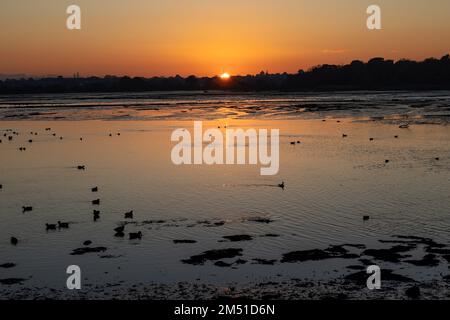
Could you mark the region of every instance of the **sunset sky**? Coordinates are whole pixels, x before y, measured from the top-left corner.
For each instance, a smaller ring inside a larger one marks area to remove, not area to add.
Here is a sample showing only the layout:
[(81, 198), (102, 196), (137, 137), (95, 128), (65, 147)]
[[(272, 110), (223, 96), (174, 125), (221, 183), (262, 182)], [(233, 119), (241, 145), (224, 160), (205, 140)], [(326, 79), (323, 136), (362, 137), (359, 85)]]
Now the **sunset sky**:
[[(200, 75), (216, 75), (225, 71), (234, 74), (256, 73), (262, 70), (273, 72), (293, 72), (323, 63), (346, 63), (356, 59), (366, 60), (375, 56), (397, 59), (401, 58), (420, 59), (432, 56), (439, 57), (450, 52), (450, 0), (376, 0), (229, 0), (225, 1), (203, 0), (38, 0), (0, 0), (0, 74), (57, 75), (71, 75), (78, 71), (82, 76), (110, 74), (137, 76)], [(366, 27), (366, 8), (371, 4), (379, 4), (382, 9), (382, 31), (369, 31)], [(66, 29), (66, 7), (71, 4), (80, 5), (82, 12), (82, 31), (71, 31)]]

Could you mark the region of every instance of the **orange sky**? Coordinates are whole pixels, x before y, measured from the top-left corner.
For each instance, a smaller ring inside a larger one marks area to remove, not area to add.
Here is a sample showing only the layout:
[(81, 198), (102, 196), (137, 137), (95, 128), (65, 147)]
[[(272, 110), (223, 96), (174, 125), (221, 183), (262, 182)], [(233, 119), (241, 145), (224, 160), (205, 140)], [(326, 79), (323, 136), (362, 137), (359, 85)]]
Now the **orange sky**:
[[(229, 0), (225, 1), (205, 0), (70, 0), (1, 0), (0, 5), (0, 74), (60, 75), (71, 75), (78, 71), (82, 76), (111, 74), (138, 76), (171, 75), (179, 74), (185, 76), (191, 74), (212, 76), (226, 71), (232, 74), (256, 73), (262, 70), (273, 72), (295, 72), (300, 68), (305, 68), (324, 63), (345, 63), (355, 59), (366, 60), (376, 55), (394, 59), (402, 58), (421, 59), (431, 56), (439, 57), (450, 52), (450, 0), (394, 0)], [(382, 31), (369, 31), (366, 27), (366, 6), (375, 3), (382, 7)], [(66, 7), (71, 4), (80, 5), (82, 12), (82, 31), (70, 31), (66, 29)]]

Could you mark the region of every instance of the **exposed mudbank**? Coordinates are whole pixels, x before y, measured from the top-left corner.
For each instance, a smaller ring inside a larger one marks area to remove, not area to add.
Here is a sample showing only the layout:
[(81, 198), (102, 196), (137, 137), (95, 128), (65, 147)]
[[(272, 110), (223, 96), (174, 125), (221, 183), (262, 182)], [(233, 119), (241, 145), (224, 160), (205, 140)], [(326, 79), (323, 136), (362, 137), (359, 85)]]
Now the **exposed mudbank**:
[[(394, 273), (394, 271), (389, 269), (383, 269), (382, 272), (382, 277), (383, 281), (388, 281), (409, 282), (415, 282), (414, 280), (408, 277), (398, 274)], [(345, 275), (345, 279), (350, 281), (354, 281), (359, 284), (364, 285), (365, 285), (367, 281), (368, 275), (366, 271), (359, 271), (346, 276)]]
[(6, 268), (4, 269), (11, 268), (12, 268), (16, 266), (16, 264), (14, 263), (3, 263), (5, 264), (0, 264), (0, 268)]
[(367, 274), (354, 274), (347, 279), (343, 278), (327, 281), (313, 281), (306, 279), (287, 278), (262, 282), (230, 283), (223, 285), (217, 285), (206, 283), (198, 283), (182, 282), (171, 284), (149, 283), (142, 283), (126, 285), (114, 282), (103, 285), (86, 285), (80, 290), (73, 291), (42, 287), (22, 287), (0, 286), (0, 293), (1, 299), (34, 299), (39, 300), (54, 299), (61, 300), (78, 299), (101, 300), (110, 299), (133, 300), (137, 299), (160, 300), (198, 300), (235, 299), (278, 300), (323, 300), (327, 299), (340, 300), (377, 300), (422, 299), (426, 300), (449, 299), (450, 281), (435, 280), (420, 283), (420, 290), (414, 289), (418, 285), (410, 279), (387, 271), (381, 290), (368, 290), (366, 286)]
[(190, 258), (181, 260), (183, 263), (197, 265), (202, 265), (207, 261), (211, 261), (229, 258), (233, 258), (237, 256), (241, 256), (243, 250), (238, 248), (228, 248), (230, 249), (226, 249), (208, 250), (201, 254), (192, 256)]
[(250, 241), (254, 238), (252, 236), (243, 234), (244, 235), (239, 235), (225, 236), (221, 237), (223, 238), (230, 241), (231, 242), (248, 241)]
[(195, 240), (188, 240), (186, 239), (182, 240), (184, 239), (178, 240), (177, 239), (173, 240), (173, 243), (176, 244), (192, 244), (198, 242)]
[(105, 247), (84, 247), (82, 248), (78, 248), (73, 250), (72, 253), (69, 254), (74, 255), (82, 255), (88, 253), (94, 253), (103, 252), (107, 250), (107, 248)]
[[(357, 258), (360, 256), (357, 254), (351, 253), (343, 246), (349, 246), (345, 244), (343, 245), (334, 245), (324, 250), (320, 249), (305, 250), (299, 251), (295, 251), (283, 254), (281, 261), (283, 263), (301, 262), (310, 261), (315, 261), (334, 258), (339, 258), (348, 259)], [(358, 246), (357, 244), (352, 246)]]
[(0, 284), (6, 285), (10, 285), (21, 284), (23, 282), (27, 280), (28, 279), (18, 278), (8, 278), (4, 279), (0, 279)]
[(47, 102), (38, 101), (33, 95), (9, 96), (0, 104), (0, 119), (9, 120), (195, 120), (200, 118), (215, 119), (223, 119), (225, 109), (227, 117), (237, 119), (291, 119), (331, 117), (359, 117), (362, 121), (379, 122), (399, 125), (406, 122), (410, 124), (448, 124), (450, 120), (449, 100), (447, 91), (411, 92), (392, 91), (394, 92), (350, 92), (316, 93), (246, 93), (220, 92), (198, 93), (193, 92), (141, 93), (105, 93), (101, 94), (83, 93), (83, 95), (68, 94), (48, 96)]

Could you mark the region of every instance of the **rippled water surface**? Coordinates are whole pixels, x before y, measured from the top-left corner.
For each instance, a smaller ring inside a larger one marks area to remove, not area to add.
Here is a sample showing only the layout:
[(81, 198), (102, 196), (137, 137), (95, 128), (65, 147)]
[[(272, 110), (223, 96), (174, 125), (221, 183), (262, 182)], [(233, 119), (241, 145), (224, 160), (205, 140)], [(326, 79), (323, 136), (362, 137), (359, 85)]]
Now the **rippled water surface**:
[[(281, 263), (283, 254), (298, 250), (321, 249), (340, 244), (363, 244), (368, 248), (385, 248), (386, 244), (379, 241), (393, 239), (398, 235), (427, 237), (448, 246), (450, 237), (450, 128), (447, 124), (448, 95), (445, 91), (424, 94), (392, 93), (299, 95), (203, 94), (191, 95), (184, 93), (160, 94), (93, 95), (19, 96), (1, 98), (0, 116), (10, 121), (0, 121), (0, 264), (15, 263), (15, 268), (0, 268), (1, 278), (25, 278), (24, 286), (65, 288), (66, 266), (76, 264), (82, 268), (84, 283), (96, 284), (171, 283), (179, 281), (219, 283), (254, 281), (258, 282), (279, 278), (331, 279), (348, 273), (347, 265), (358, 263), (357, 259), (329, 259), (299, 263)], [(275, 128), (280, 130), (280, 170), (276, 176), (260, 176), (260, 165), (173, 165), (170, 156), (173, 144), (170, 140), (171, 132), (178, 127), (192, 131), (193, 120), (205, 120), (203, 128)], [(226, 267), (214, 265), (214, 261), (199, 266), (181, 262), (209, 249), (242, 248), (242, 256), (222, 260), (230, 263), (239, 258), (248, 263)], [(402, 263), (376, 262), (418, 280), (431, 279), (448, 273), (448, 264), (440, 257), (439, 265), (431, 268)], [(126, 222), (126, 233), (142, 231), (142, 241), (115, 237), (113, 229)], [(70, 255), (87, 240), (93, 241), (91, 247), (106, 247), (105, 252)], [(46, 232), (45, 223), (70, 222), (70, 228)], [(246, 235), (253, 237), (250, 241), (229, 242), (223, 236)], [(124, 212), (134, 210), (134, 220), (124, 220)], [(408, 255), (420, 259), (424, 253), (412, 250)], [(101, 210), (100, 219), (93, 221), (93, 209)], [(20, 239), (17, 247), (10, 244), (11, 235)], [(196, 242), (175, 244), (172, 240), (192, 240)], [(22, 212), (22, 206), (33, 206), (32, 212)], [(91, 201), (100, 198), (100, 206), (93, 206)], [(399, 129), (399, 124), (410, 124), (408, 129)], [(277, 186), (282, 181), (286, 182), (284, 190)], [(90, 192), (93, 186), (99, 187), (98, 193)], [(78, 170), (77, 165), (85, 165), (87, 170)]]
[[(331, 277), (349, 263), (336, 259), (318, 263), (261, 265), (249, 263), (235, 268), (221, 268), (210, 263), (200, 266), (185, 264), (181, 260), (210, 249), (243, 248), (243, 259), (273, 259), (279, 261), (283, 253), (295, 250), (326, 248), (329, 244), (358, 243), (380, 248), (379, 239), (388, 239), (394, 235), (419, 235), (446, 242), (450, 237), (450, 154), (450, 127), (433, 125), (414, 125), (407, 129), (399, 129), (397, 125), (347, 120), (302, 120), (273, 121), (263, 120), (237, 120), (206, 122), (205, 127), (280, 128), (280, 170), (277, 176), (260, 176), (258, 165), (174, 166), (170, 159), (172, 129), (182, 127), (192, 130), (192, 121), (35, 121), (1, 122), (0, 173), (0, 263), (13, 262), (18, 265), (14, 268), (1, 270), (3, 278), (12, 277), (29, 278), (27, 283), (58, 287), (65, 284), (65, 268), (71, 264), (81, 265), (86, 282), (162, 282), (203, 280), (212, 282), (258, 280), (281, 274), (290, 277)], [(127, 232), (142, 231), (144, 238), (140, 241), (114, 237), (113, 229), (125, 221), (122, 213), (134, 209), (134, 218), (126, 227)], [(94, 246), (105, 246), (107, 251), (77, 256), (70, 255), (73, 249), (81, 247), (84, 240), (91, 240)], [(59, 220), (71, 222), (69, 230), (45, 231), (45, 223), (55, 223)], [(244, 234), (253, 236), (253, 240), (229, 243), (222, 236)], [(20, 133), (10, 142), (3, 137), (9, 128)], [(174, 239), (197, 240), (192, 244), (173, 244)], [(101, 209), (101, 218), (94, 223), (92, 209)], [(9, 245), (10, 235), (19, 238), (19, 246)], [(33, 211), (21, 213), (24, 205), (33, 206)], [(101, 198), (101, 206), (92, 206), (91, 200)], [(257, 222), (252, 218), (270, 219), (271, 223)], [(99, 193), (91, 193), (92, 186), (99, 186)], [(286, 184), (284, 191), (276, 185), (282, 181)], [(77, 170), (76, 165), (86, 165), (86, 170)], [(363, 215), (370, 215), (370, 221), (363, 221)], [(421, 272), (407, 269), (420, 276)], [(23, 145), (27, 151), (18, 151)], [(301, 144), (290, 145), (292, 140)]]

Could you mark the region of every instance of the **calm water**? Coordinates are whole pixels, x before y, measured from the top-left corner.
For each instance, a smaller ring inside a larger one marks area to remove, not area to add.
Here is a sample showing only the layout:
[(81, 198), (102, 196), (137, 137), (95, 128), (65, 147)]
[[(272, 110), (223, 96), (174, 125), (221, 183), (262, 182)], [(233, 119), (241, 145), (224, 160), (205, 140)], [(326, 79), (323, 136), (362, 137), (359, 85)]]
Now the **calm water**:
[[(448, 244), (450, 236), (450, 139), (450, 127), (445, 125), (413, 125), (408, 129), (399, 129), (398, 124), (348, 117), (338, 122), (330, 117), (325, 122), (320, 119), (267, 120), (233, 119), (225, 115), (218, 120), (204, 123), (204, 127), (280, 128), (280, 170), (278, 175), (270, 177), (259, 176), (259, 166), (242, 165), (202, 166), (174, 166), (170, 159), (172, 129), (182, 127), (192, 130), (192, 122), (167, 119), (156, 121), (0, 121), (0, 184), (4, 185), (0, 192), (0, 264), (13, 261), (18, 266), (8, 269), (0, 269), (1, 278), (30, 278), (24, 284), (61, 288), (65, 287), (65, 268), (72, 264), (80, 265), (87, 283), (200, 281), (219, 283), (234, 281), (263, 281), (275, 276), (326, 279), (348, 272), (345, 267), (352, 263), (339, 258), (314, 263), (261, 265), (248, 263), (235, 269), (218, 267), (209, 262), (202, 266), (183, 264), (181, 260), (210, 249), (243, 248), (243, 259), (250, 261), (255, 258), (280, 260), (282, 254), (295, 250), (326, 248), (329, 244), (361, 243), (374, 248), (384, 247), (378, 239), (389, 239), (394, 235), (412, 235), (429, 237)], [(143, 240), (133, 241), (114, 237), (113, 229), (124, 221), (123, 212), (134, 210), (134, 221), (126, 226), (126, 232), (143, 231)], [(419, 279), (431, 279), (448, 268), (445, 264), (432, 269), (408, 266), (399, 271)], [(93, 240), (93, 246), (106, 246), (108, 251), (77, 256), (70, 255), (73, 249), (81, 247), (84, 240)], [(55, 223), (59, 220), (72, 222), (69, 229), (45, 232), (45, 223)], [(225, 243), (221, 236), (247, 234), (255, 238), (251, 241)], [(6, 141), (2, 134), (9, 128), (20, 133), (11, 141)], [(101, 219), (93, 222), (92, 209), (101, 209)], [(197, 240), (192, 244), (173, 244), (174, 239)], [(272, 219), (272, 223), (259, 223), (250, 220), (255, 217)], [(11, 236), (19, 238), (19, 245), (15, 247), (8, 244)], [(21, 207), (26, 205), (33, 206), (33, 212), (22, 213)], [(94, 207), (90, 200), (101, 198), (101, 206)], [(285, 191), (275, 186), (285, 180)], [(94, 186), (100, 187), (97, 195), (89, 189)], [(86, 171), (77, 170), (76, 165), (86, 165)], [(363, 222), (363, 215), (370, 215), (371, 220)], [(298, 139), (302, 144), (290, 145)], [(279, 237), (264, 237), (274, 233)], [(215, 227), (214, 222), (225, 222)], [(23, 145), (27, 151), (18, 151)]]

